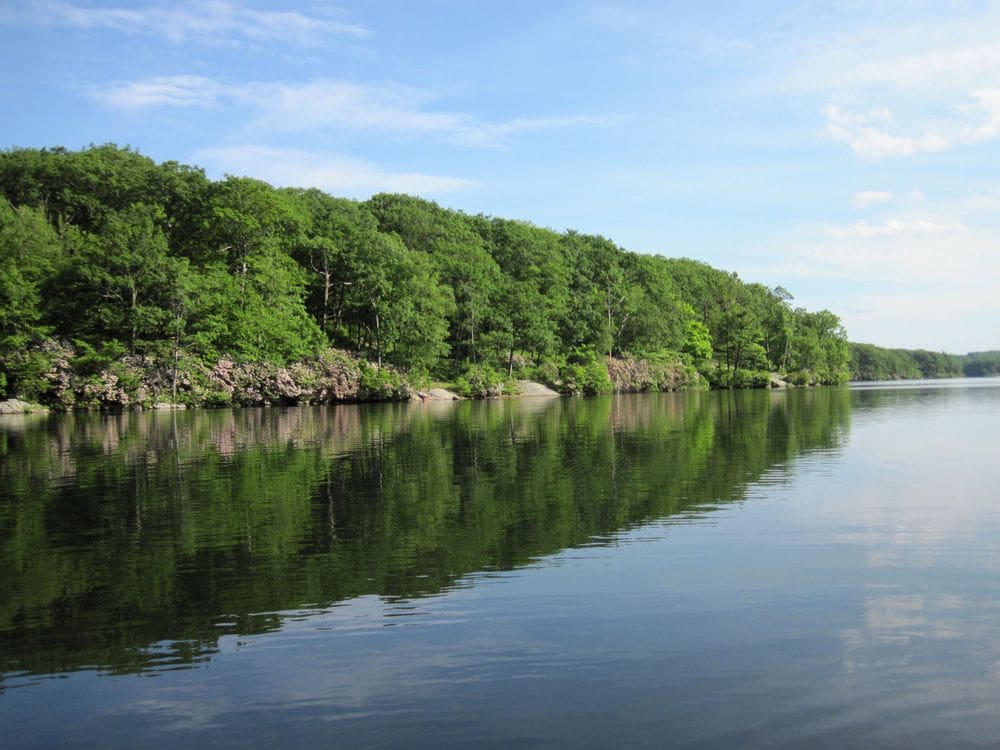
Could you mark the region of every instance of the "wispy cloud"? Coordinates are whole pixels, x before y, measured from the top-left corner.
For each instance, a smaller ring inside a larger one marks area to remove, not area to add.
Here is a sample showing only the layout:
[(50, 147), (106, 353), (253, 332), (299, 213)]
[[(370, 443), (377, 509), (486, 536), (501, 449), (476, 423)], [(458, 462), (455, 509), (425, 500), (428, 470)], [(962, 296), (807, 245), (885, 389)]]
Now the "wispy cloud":
[(253, 83), (234, 91), (234, 96), (257, 111), (257, 124), (276, 130), (306, 130), (331, 126), (380, 131), (404, 135), (437, 135), (458, 144), (480, 147), (504, 146), (512, 136), (527, 132), (574, 127), (600, 127), (619, 122), (622, 118), (590, 115), (530, 118), (522, 117), (496, 122), (485, 121), (465, 113), (434, 110), (431, 106), (434, 96), (421, 90), (397, 84), (362, 84), (338, 80), (318, 80), (302, 83)]
[(971, 93), (969, 102), (955, 108), (956, 115), (916, 134), (894, 134), (894, 117), (890, 110), (882, 108), (866, 112), (843, 110), (832, 104), (827, 106), (825, 134), (848, 144), (857, 155), (872, 159), (912, 155), (946, 150), (957, 146), (974, 145), (1000, 137), (1000, 89), (982, 89)]
[(783, 77), (782, 86), (795, 90), (847, 92), (869, 89), (909, 96), (919, 93), (922, 97), (951, 95), (993, 85), (1000, 62), (1000, 45), (994, 40), (977, 39), (974, 35), (977, 29), (993, 36), (996, 20), (984, 20), (978, 24), (966, 24), (950, 34), (927, 28), (914, 28), (904, 35), (877, 26), (851, 38), (832, 36), (817, 41), (815, 50), (805, 54)]
[(956, 352), (995, 347), (997, 326), (1000, 322), (1000, 298), (996, 293), (995, 279), (1000, 275), (1000, 240), (983, 228), (961, 230), (954, 233), (914, 223), (901, 226), (891, 224), (828, 230), (825, 236), (813, 229), (808, 233), (820, 235), (812, 240), (798, 236), (785, 249), (783, 261), (775, 257), (769, 262), (768, 277), (782, 280), (793, 288), (814, 286), (819, 291), (810, 298), (809, 307), (829, 307), (839, 314), (853, 341), (870, 341), (887, 346), (926, 347)]
[(217, 104), (226, 94), (225, 89), (213, 80), (205, 77), (188, 75), (157, 77), (133, 82), (95, 91), (93, 95), (97, 100), (115, 109), (133, 111), (156, 107), (208, 107)]
[(876, 205), (891, 203), (894, 199), (894, 193), (886, 191), (863, 191), (855, 194), (852, 198), (852, 203), (855, 208), (863, 210)]
[(253, 82), (232, 87), (206, 77), (179, 75), (153, 78), (119, 84), (94, 91), (94, 98), (113, 108), (132, 111), (156, 107), (205, 107), (215, 105), (241, 105), (251, 110), (251, 124), (265, 130), (284, 132), (306, 131), (332, 127), (381, 132), (410, 137), (432, 135), (463, 145), (477, 147), (496, 147), (506, 145), (513, 136), (528, 132), (577, 127), (606, 127), (622, 121), (624, 117), (601, 115), (575, 115), (559, 117), (521, 117), (499, 122), (489, 122), (461, 112), (437, 111), (430, 107), (434, 97), (416, 88), (391, 83), (371, 84), (325, 79), (304, 82), (276, 83)]
[(467, 122), (455, 129), (454, 139), (470, 146), (493, 146), (503, 144), (512, 136), (523, 133), (547, 130), (581, 127), (608, 127), (628, 120), (629, 116), (607, 115), (577, 115), (562, 117), (518, 118), (497, 123), (481, 122)]
[(1000, 91), (998, 87), (1000, 48), (996, 33), (1000, 18), (1000, 7), (992, 3), (925, 6), (915, 11), (905, 4), (884, 3), (878, 13), (842, 8), (829, 14), (834, 23), (800, 29), (795, 41), (777, 47), (764, 79), (770, 90), (790, 94), (819, 95), (825, 104), (823, 134), (847, 144), (855, 154), (866, 159), (903, 158), (981, 144), (1000, 137)]
[(276, 148), (254, 145), (243, 145), (230, 147), (199, 150), (195, 155), (196, 160), (217, 172), (253, 176), (278, 186), (297, 187), (316, 187), (335, 194), (357, 197), (366, 197), (378, 192), (400, 192), (418, 195), (434, 195), (472, 188), (478, 183), (464, 178), (408, 172), (393, 172), (367, 161), (350, 157), (291, 149)]
[(469, 116), (457, 113), (428, 111), (424, 106), (430, 99), (429, 95), (415, 88), (396, 84), (362, 84), (346, 81), (325, 79), (299, 83), (253, 83), (231, 90), (231, 97), (256, 109), (258, 124), (281, 130), (303, 130), (332, 126), (415, 134), (432, 133), (454, 133), (470, 120)]
[(965, 227), (959, 223), (942, 223), (923, 218), (912, 219), (890, 219), (878, 224), (873, 224), (862, 220), (845, 227), (833, 227), (828, 230), (830, 237), (846, 239), (862, 239), (884, 237), (912, 237), (924, 235), (953, 235), (960, 234), (965, 231)]
[(771, 272), (791, 278), (836, 281), (843, 283), (857, 282), (876, 286), (949, 285), (958, 290), (981, 286), (983, 279), (996, 279), (1000, 273), (1000, 241), (989, 226), (977, 225), (969, 226), (958, 217), (925, 215), (891, 218), (881, 222), (856, 221), (849, 224), (804, 227), (796, 236), (789, 236), (783, 249), (776, 248), (776, 254), (783, 258), (772, 265)]
[(161, 36), (175, 43), (191, 39), (282, 40), (302, 44), (317, 44), (330, 35), (345, 35), (353, 37), (367, 37), (371, 33), (362, 26), (332, 19), (308, 15), (296, 10), (257, 10), (224, 0), (212, 0), (208, 2), (157, 3), (138, 7), (127, 5), (92, 6), (61, 2), (40, 0), (28, 6), (30, 19), (49, 25), (82, 28), (109, 29), (121, 32)]

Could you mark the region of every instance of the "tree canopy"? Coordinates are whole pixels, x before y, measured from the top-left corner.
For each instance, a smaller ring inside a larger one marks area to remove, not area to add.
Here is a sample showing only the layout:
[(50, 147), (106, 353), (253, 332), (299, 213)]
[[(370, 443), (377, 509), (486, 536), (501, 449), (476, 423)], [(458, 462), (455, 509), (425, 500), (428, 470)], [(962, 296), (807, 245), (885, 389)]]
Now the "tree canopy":
[(338, 198), (314, 189), (279, 189), (246, 176), (210, 181), (201, 169), (172, 162), (159, 164), (128, 148), (105, 145), (81, 149), (12, 149), (0, 155), (0, 369), (7, 395), (30, 391), (45, 369), (44, 352), (71, 348), (75, 357), (199, 358), (206, 363), (225, 355), (241, 361), (287, 365), (335, 347), (421, 377), (455, 378), (477, 367), (513, 376), (533, 367), (589, 366), (608, 358), (674, 358), (718, 386), (760, 385), (775, 371), (804, 383), (837, 383), (849, 377), (852, 353), (837, 315), (792, 307), (788, 291), (750, 283), (699, 261), (631, 253), (607, 238), (541, 228), (525, 222), (459, 212), (413, 196), (381, 193), (364, 202)]

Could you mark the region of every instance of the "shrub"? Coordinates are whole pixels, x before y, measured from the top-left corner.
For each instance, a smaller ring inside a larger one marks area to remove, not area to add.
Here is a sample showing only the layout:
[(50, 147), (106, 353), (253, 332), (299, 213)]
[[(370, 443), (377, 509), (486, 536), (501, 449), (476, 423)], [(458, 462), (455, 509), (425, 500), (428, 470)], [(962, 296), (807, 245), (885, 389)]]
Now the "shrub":
[(386, 367), (378, 368), (362, 361), (358, 396), (360, 400), (381, 401), (406, 400), (412, 395), (412, 390), (408, 382), (397, 372)]
[(556, 361), (549, 360), (541, 363), (525, 371), (525, 377), (542, 383), (554, 389), (559, 389), (561, 384), (560, 372), (561, 364)]
[(632, 392), (671, 391), (686, 387), (703, 387), (707, 384), (690, 360), (674, 352), (662, 351), (642, 358), (624, 357), (607, 359), (608, 373), (616, 392)]
[(815, 380), (812, 374), (807, 370), (799, 370), (788, 374), (787, 381), (797, 386), (814, 385)]
[(488, 398), (502, 396), (508, 386), (502, 374), (487, 365), (473, 365), (455, 380), (456, 389), (462, 396), (477, 398)]
[(560, 371), (560, 390), (567, 393), (593, 395), (610, 392), (614, 389), (605, 363), (596, 357), (587, 362), (581, 363), (568, 363)]
[(29, 401), (64, 406), (72, 406), (71, 373), (70, 361), (76, 353), (68, 344), (49, 339), (23, 349), (15, 350), (6, 355), (3, 362), (7, 377), (7, 395)]
[(765, 388), (770, 386), (770, 372), (759, 370), (751, 370), (739, 368), (734, 371), (720, 370), (720, 376), (718, 382), (719, 388), (738, 388), (742, 389), (751, 388)]

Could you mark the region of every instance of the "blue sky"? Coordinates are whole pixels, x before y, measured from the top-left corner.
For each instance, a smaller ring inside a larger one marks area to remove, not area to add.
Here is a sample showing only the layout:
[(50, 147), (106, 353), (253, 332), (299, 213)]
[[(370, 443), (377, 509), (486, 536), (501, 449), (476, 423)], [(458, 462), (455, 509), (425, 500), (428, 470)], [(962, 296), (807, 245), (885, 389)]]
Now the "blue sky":
[(839, 313), (853, 341), (961, 352), (1000, 346), (1000, 5), (974, 2), (713, 3), (403, 0), (297, 4), (228, 1), (131, 3), (108, 0), (6, 2), (0, 8), (0, 147), (85, 146), (90, 143), (128, 144), (154, 159), (201, 165), (214, 179), (228, 173), (255, 176), (277, 185), (316, 186), (336, 195), (363, 198), (380, 191), (409, 192), (464, 211), (527, 220), (542, 226), (601, 234), (630, 250), (696, 258), (762, 283), (788, 287), (798, 305)]

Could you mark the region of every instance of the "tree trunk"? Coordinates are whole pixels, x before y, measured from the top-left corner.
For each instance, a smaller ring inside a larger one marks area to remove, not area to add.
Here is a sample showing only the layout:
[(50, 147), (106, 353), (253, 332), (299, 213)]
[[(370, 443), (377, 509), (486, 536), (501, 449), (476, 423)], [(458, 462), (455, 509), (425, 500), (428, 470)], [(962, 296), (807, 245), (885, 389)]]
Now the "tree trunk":
[(130, 349), (130, 353), (134, 356), (137, 336), (137, 331), (138, 327), (136, 310), (137, 308), (138, 292), (137, 287), (133, 285), (131, 289), (131, 314)]
[(175, 326), (173, 346), (173, 361), (171, 377), (171, 402), (176, 404), (177, 381), (178, 367), (180, 344), (179, 345), (181, 321), (179, 315), (175, 320)]
[(326, 336), (327, 334), (327, 329), (329, 302), (331, 294), (332, 284), (331, 273), (327, 271), (322, 272), (323, 284), (322, 306), (321, 313), (321, 329)]

